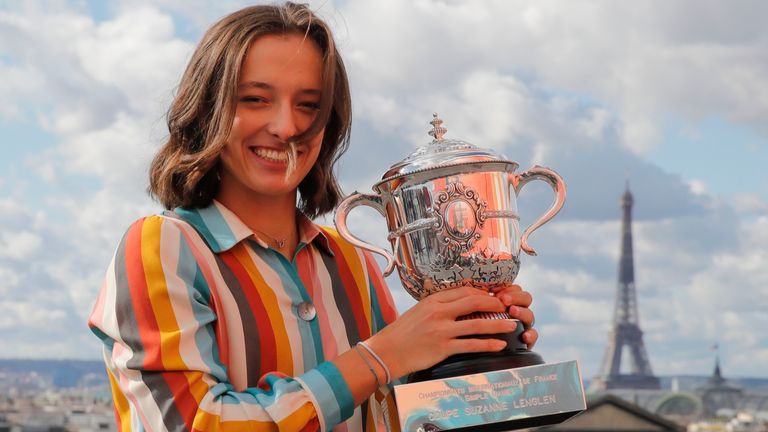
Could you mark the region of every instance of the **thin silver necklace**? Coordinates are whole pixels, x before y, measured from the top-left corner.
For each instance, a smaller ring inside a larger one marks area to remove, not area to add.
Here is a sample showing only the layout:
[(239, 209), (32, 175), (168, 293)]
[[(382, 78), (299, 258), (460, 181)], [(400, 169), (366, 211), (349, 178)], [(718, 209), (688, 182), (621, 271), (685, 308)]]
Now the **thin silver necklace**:
[(257, 233), (261, 234), (269, 239), (281, 249), (285, 246), (287, 239), (288, 238), (276, 238), (266, 233), (259, 230), (256, 230)]

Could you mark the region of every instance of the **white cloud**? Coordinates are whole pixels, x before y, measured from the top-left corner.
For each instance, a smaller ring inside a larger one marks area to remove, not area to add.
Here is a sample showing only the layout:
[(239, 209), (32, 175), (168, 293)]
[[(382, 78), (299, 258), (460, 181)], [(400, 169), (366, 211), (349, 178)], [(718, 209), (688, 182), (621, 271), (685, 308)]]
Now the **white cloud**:
[(690, 179), (688, 182), (691, 192), (696, 195), (706, 195), (708, 191), (706, 184), (704, 181), (697, 179)]
[(550, 236), (541, 240), (546, 242), (543, 247), (543, 253), (548, 253), (553, 249), (567, 249), (567, 254), (584, 259), (588, 259), (596, 257), (614, 259), (618, 258), (619, 251), (618, 247), (619, 243), (618, 238), (620, 227), (619, 221), (596, 222), (592, 221), (559, 221), (554, 218), (552, 223), (541, 228), (541, 234), (551, 231)]
[(744, 214), (756, 213), (757, 214), (768, 214), (768, 202), (767, 202), (754, 194), (744, 193), (739, 193), (731, 196), (731, 201), (735, 210), (739, 213)]
[(0, 258), (8, 258), (16, 260), (22, 260), (27, 259), (39, 249), (42, 243), (41, 237), (34, 233), (27, 231), (14, 232), (6, 232), (0, 233)]
[[(146, 187), (145, 175), (155, 147), (150, 141), (148, 131), (151, 124), (143, 119), (137, 118), (121, 112), (108, 127), (96, 130), (87, 130), (66, 139), (56, 151), (49, 155), (51, 161), (61, 165), (59, 169), (70, 175), (91, 175), (110, 185), (125, 185), (129, 179), (139, 184), (135, 186)], [(59, 162), (66, 161), (66, 165)]]
[(57, 286), (66, 286), (68, 289), (68, 294), (74, 307), (73, 311), (84, 324), (92, 310), (95, 299), (94, 291), (103, 285), (105, 271), (98, 267), (86, 269), (82, 268), (80, 262), (72, 260), (62, 261), (45, 265), (44, 264), (43, 268)]
[(8, 267), (0, 267), (0, 293), (3, 296), (8, 296), (11, 292), (13, 290), (17, 288), (19, 284), (20, 278), (16, 271), (12, 268)]
[(151, 115), (157, 113), (157, 107), (166, 105), (170, 99), (171, 92), (181, 73), (183, 64), (191, 53), (192, 45), (176, 37), (173, 19), (152, 7), (145, 6), (126, 10), (112, 20), (101, 23), (91, 31), (75, 39), (75, 54), (82, 64), (85, 71), (95, 80), (120, 89), (136, 113), (141, 114), (149, 108)]
[[(29, 97), (36, 94), (37, 90), (44, 80), (40, 71), (30, 67), (26, 67), (10, 66), (0, 63), (0, 75), (4, 78), (0, 83), (0, 115), (10, 121), (22, 119), (25, 115), (24, 110), (24, 105), (18, 103), (18, 101), (26, 100)], [(2, 25), (2, 18), (0, 18), (0, 25)]]
[[(138, 165), (145, 165), (152, 153), (152, 133), (158, 129), (174, 88), (181, 74), (184, 63), (192, 48), (191, 44), (176, 37), (173, 20), (153, 7), (131, 8), (113, 19), (97, 23), (88, 17), (68, 12), (50, 14), (40, 13), (34, 16), (16, 16), (6, 20), (3, 29), (16, 43), (3, 46), (4, 50), (24, 59), (24, 66), (7, 72), (14, 79), (15, 70), (46, 71), (45, 78), (38, 78), (39, 73), (29, 73), (16, 92), (5, 94), (9, 99), (3, 106), (24, 106), (29, 101), (46, 101), (36, 115), (43, 127), (64, 138), (62, 146), (44, 154), (39, 171), (43, 178), (51, 181), (54, 173), (73, 170), (82, 174), (94, 174), (107, 181), (111, 175), (124, 177), (126, 172), (140, 172)], [(24, 85), (28, 81), (35, 83)]]
[(0, 330), (8, 330), (20, 327), (28, 329), (35, 329), (44, 331), (57, 325), (68, 314), (65, 310), (58, 308), (40, 308), (36, 305), (32, 303), (27, 303), (7, 301), (2, 301), (0, 304)]
[[(622, 132), (624, 145), (638, 152), (644, 152), (658, 145), (660, 120), (670, 113), (681, 114), (692, 121), (713, 113), (726, 113), (727, 118), (766, 131), (763, 120), (768, 112), (768, 64), (762, 42), (765, 32), (756, 18), (760, 13), (752, 8), (707, 7), (664, 4), (660, 2), (626, 5), (609, 2), (567, 2), (547, 1), (523, 4), (500, 1), (486, 2), (482, 8), (471, 2), (436, 3), (400, 1), (351, 2), (342, 8), (349, 30), (349, 53), (358, 85), (356, 93), (396, 89), (401, 94), (426, 87), (446, 90), (464, 74), (485, 65), (497, 71), (516, 71), (550, 87), (591, 96), (609, 104), (624, 119)], [(691, 13), (696, 21), (709, 22), (718, 27), (724, 22), (743, 22), (747, 30), (730, 30), (742, 36), (734, 39), (724, 28), (718, 37), (692, 25)], [(390, 31), (392, 22), (397, 22), (397, 31)]]

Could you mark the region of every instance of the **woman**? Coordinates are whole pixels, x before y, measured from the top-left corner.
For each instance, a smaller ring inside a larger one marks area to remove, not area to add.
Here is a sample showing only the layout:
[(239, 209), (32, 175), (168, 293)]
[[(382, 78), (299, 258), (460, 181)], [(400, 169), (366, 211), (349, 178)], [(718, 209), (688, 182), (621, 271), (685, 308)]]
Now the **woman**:
[[(168, 115), (169, 138), (151, 164), (150, 191), (170, 212), (140, 219), (129, 228), (118, 248), (88, 324), (102, 341), (120, 430), (375, 430), (387, 422), (395, 426), (389, 384), (399, 377), (431, 366), (454, 353), (501, 350), (504, 341), (457, 338), (463, 335), (512, 331), (514, 322), (501, 320), (455, 321), (456, 317), (475, 311), (509, 311), (514, 316), (531, 325), (530, 295), (514, 285), (499, 291), (495, 297), (468, 286), (430, 296), (399, 317), (373, 257), (347, 244), (332, 229), (316, 226), (310, 219), (333, 210), (341, 195), (332, 166), (347, 146), (351, 115), (347, 75), (328, 27), (305, 6), (288, 3), (282, 6), (254, 6), (224, 17), (206, 33), (190, 60)], [(531, 346), (538, 336), (531, 328), (522, 337)]]

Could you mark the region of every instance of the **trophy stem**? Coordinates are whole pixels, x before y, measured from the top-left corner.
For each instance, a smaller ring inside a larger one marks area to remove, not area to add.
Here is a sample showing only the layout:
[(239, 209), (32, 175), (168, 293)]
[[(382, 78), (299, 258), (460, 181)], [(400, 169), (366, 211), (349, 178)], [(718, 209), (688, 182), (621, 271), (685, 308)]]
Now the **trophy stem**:
[(507, 345), (502, 351), (496, 352), (470, 353), (459, 354), (451, 356), (430, 368), (412, 373), (408, 377), (407, 382), (411, 383), (478, 373), (543, 364), (543, 358), (538, 354), (528, 350), (526, 345), (520, 340), (520, 336), (524, 330), (522, 323), (518, 320), (518, 325), (513, 332), (484, 335), (470, 335), (463, 338), (494, 339), (501, 339), (506, 341)]

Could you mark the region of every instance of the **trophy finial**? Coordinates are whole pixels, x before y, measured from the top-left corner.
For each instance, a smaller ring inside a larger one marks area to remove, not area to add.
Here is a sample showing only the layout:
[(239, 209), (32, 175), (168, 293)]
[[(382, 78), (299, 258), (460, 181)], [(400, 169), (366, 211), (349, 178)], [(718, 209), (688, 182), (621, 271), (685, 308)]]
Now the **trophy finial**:
[(431, 136), (436, 140), (442, 140), (444, 135), (448, 130), (440, 125), (444, 122), (439, 118), (437, 113), (433, 113), (433, 119), (430, 123), (433, 127), (433, 129), (427, 133)]

